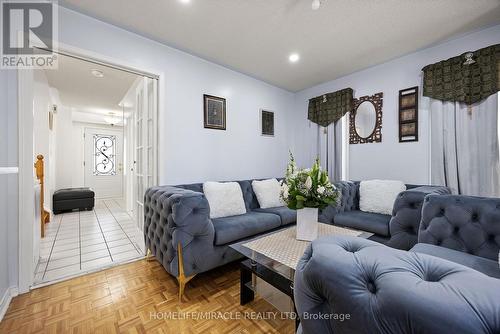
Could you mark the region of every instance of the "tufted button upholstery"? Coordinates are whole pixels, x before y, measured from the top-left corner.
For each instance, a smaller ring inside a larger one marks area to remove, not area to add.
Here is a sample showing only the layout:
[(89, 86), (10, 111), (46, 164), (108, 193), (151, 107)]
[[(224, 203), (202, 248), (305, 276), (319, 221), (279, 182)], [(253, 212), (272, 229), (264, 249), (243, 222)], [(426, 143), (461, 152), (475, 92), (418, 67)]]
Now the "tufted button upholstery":
[(378, 291), (377, 290), (374, 280), (370, 278), (367, 283), (367, 289), (370, 293), (374, 294)]
[(225, 247), (214, 247), (214, 240), (215, 234), (213, 224), (209, 217), (209, 206), (204, 194), (196, 191), (202, 189), (201, 183), (174, 187), (170, 186), (154, 187), (147, 190), (144, 199), (144, 235), (146, 248), (151, 250), (152, 254), (161, 262), (166, 271), (175, 276), (178, 275), (177, 246), (179, 242), (183, 248), (185, 274), (189, 275), (208, 270), (225, 263), (233, 261), (241, 257), (238, 253)]
[(421, 216), (422, 203), (427, 200), (426, 196), (430, 194), (442, 195), (451, 193), (449, 189), (445, 187), (435, 186), (419, 186), (403, 192), (398, 195), (394, 204), (392, 217), (389, 226), (390, 234), (391, 238), (386, 244), (391, 247), (401, 249), (408, 250), (417, 243), (417, 237)]
[(336, 207), (329, 206), (321, 211), (318, 218), (320, 222), (331, 224), (333, 224), (334, 216), (338, 213), (348, 211), (359, 210), (359, 182), (347, 181), (339, 181), (334, 184), (340, 193), (340, 197)]
[(339, 212), (357, 210), (359, 209), (359, 183), (355, 182), (345, 181), (341, 181), (334, 184), (341, 193), (341, 198), (338, 207)]
[[(323, 237), (312, 242), (297, 266), (294, 283), (294, 294), (296, 307), (301, 320), (303, 334), (324, 333), (465, 333), (500, 333), (500, 280), (490, 277), (464, 266), (432, 256), (394, 249), (369, 240), (351, 237)], [(320, 315), (349, 314), (351, 319), (340, 321), (335, 318), (316, 318)]]
[(500, 219), (499, 198), (487, 198), (452, 195), (444, 196), (429, 196), (428, 201), (424, 204), (422, 212), (422, 219), (419, 232), (418, 242), (438, 245), (493, 260), (497, 260), (500, 249)]

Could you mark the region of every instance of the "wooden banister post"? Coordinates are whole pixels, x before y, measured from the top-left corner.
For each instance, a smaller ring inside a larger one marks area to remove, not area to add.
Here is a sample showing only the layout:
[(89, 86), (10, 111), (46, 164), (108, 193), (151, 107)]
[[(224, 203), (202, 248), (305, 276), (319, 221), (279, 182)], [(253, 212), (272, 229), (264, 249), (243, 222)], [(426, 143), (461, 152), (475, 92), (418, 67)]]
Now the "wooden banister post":
[(44, 238), (45, 234), (45, 224), (50, 221), (50, 214), (44, 208), (44, 163), (43, 159), (44, 159), (43, 155), (37, 155), (37, 160), (34, 164), (37, 179), (39, 180), (41, 190), (40, 199), (41, 232), (41, 237)]

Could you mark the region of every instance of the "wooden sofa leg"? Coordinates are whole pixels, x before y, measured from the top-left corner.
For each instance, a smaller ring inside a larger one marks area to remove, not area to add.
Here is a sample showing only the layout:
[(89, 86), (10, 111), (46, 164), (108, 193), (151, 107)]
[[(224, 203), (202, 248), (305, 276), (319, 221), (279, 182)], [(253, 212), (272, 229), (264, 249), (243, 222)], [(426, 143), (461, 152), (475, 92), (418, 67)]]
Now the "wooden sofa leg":
[(177, 248), (178, 254), (178, 276), (177, 278), (179, 286), (179, 302), (182, 302), (182, 297), (183, 297), (186, 284), (196, 275), (187, 276), (186, 278), (184, 271), (183, 257), (181, 244), (179, 243)]

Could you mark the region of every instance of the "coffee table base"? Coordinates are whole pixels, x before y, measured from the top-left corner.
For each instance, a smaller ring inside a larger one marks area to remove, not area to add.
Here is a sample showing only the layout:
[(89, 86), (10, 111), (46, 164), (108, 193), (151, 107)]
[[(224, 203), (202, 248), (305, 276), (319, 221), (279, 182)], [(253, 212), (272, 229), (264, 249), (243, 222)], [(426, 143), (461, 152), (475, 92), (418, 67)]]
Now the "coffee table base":
[(299, 318), (297, 314), (294, 302), (293, 285), (293, 281), (292, 281), (260, 264), (247, 258), (240, 263), (240, 305), (244, 305), (254, 300), (255, 293), (252, 284), (252, 276), (253, 274), (291, 298), (294, 306), (294, 311), (296, 316), (295, 321), (296, 329), (298, 328), (299, 322)]

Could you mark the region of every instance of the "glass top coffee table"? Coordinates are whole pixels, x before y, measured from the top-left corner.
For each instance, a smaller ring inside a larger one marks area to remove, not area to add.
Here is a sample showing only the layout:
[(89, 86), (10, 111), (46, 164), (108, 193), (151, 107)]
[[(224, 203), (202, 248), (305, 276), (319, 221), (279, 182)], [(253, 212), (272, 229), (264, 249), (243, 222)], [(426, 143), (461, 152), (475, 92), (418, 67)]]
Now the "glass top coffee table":
[[(291, 298), (293, 303), (293, 284), (296, 266), (310, 242), (295, 239), (295, 226), (288, 227), (233, 244), (230, 247), (235, 250), (246, 258), (240, 263), (240, 304), (243, 305), (253, 300), (255, 293), (255, 287), (252, 279), (253, 274)], [(370, 238), (373, 234), (371, 233), (349, 229), (327, 224), (318, 223), (318, 238), (324, 236), (355, 236), (365, 238)]]

